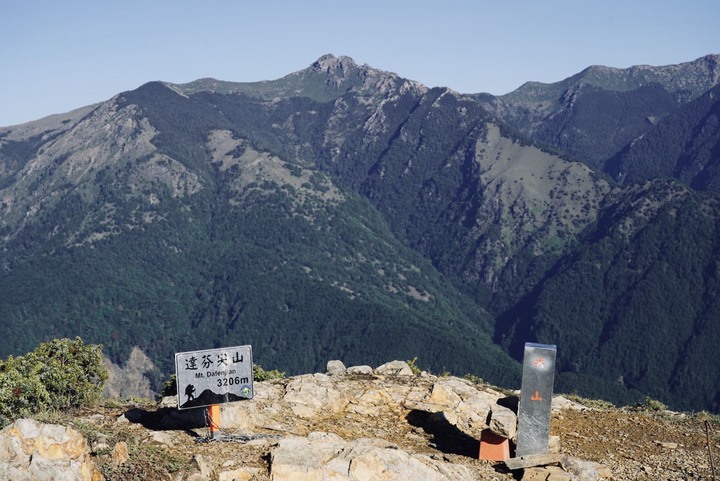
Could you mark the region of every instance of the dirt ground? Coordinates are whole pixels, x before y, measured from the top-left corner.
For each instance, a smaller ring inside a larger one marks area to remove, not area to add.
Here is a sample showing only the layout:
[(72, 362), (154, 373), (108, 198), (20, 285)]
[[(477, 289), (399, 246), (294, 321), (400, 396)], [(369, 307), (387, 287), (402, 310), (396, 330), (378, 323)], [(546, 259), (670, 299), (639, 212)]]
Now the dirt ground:
[(565, 410), (555, 414), (551, 432), (560, 436), (562, 451), (579, 458), (599, 462), (609, 468), (616, 480), (673, 480), (714, 479), (711, 467), (711, 453), (715, 462), (720, 453), (720, 425), (717, 418), (703, 415), (692, 416), (665, 412), (651, 412), (634, 409), (623, 409), (607, 411), (581, 411)]
[[(97, 464), (108, 480), (181, 481), (216, 480), (221, 472), (247, 466), (253, 473), (247, 481), (270, 481), (271, 450), (279, 437), (293, 435), (303, 436), (315, 431), (334, 433), (347, 440), (376, 437), (391, 442), (407, 452), (426, 454), (435, 459), (467, 466), (478, 480), (505, 480), (522, 479), (522, 471), (511, 472), (501, 463), (478, 460), (479, 441), (448, 425), (438, 426), (427, 412), (402, 410), (391, 415), (363, 416), (352, 414), (315, 420), (305, 420), (289, 416), (273, 426), (267, 426), (250, 433), (223, 431), (221, 440), (211, 440), (206, 428), (180, 430), (156, 429), (126, 420), (125, 414), (132, 406), (118, 406), (76, 418), (73, 424), (87, 435)], [(711, 457), (720, 458), (720, 417), (707, 415), (691, 415), (635, 408), (609, 409), (580, 409), (576, 403), (573, 408), (553, 411), (550, 435), (559, 437), (561, 453), (583, 460), (597, 462), (606, 467), (613, 480), (714, 480)], [(118, 464), (114, 447), (120, 440), (128, 445), (129, 459)], [(198, 477), (203, 464), (214, 472), (208, 477)], [(250, 436), (250, 440), (237, 441), (240, 436)]]

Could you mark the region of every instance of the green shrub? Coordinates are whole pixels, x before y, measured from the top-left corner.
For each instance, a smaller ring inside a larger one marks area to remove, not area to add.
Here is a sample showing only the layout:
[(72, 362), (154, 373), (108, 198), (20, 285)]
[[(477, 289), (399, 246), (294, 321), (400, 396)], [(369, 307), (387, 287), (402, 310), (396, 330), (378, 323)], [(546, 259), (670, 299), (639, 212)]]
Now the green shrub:
[(575, 393), (571, 394), (564, 395), (567, 399), (571, 401), (582, 405), (592, 409), (607, 411), (617, 408), (614, 404), (608, 401), (599, 399), (593, 399), (582, 397)]
[(420, 375), (422, 371), (417, 365), (417, 357), (416, 355), (413, 359), (409, 360), (406, 361), (406, 362), (415, 376), (416, 376)]
[(277, 370), (266, 371), (258, 364), (253, 364), (253, 376), (254, 380), (259, 382), (268, 380), (285, 378), (285, 372), (281, 372)]
[(657, 412), (663, 411), (667, 408), (665, 404), (646, 395), (644, 402), (640, 402), (636, 404), (636, 408), (637, 407), (643, 410)]
[(22, 362), (22, 358), (17, 358), (10, 357), (7, 362), (0, 364), (0, 427), (16, 419), (29, 416), (50, 406), (51, 398), (49, 393), (36, 375), (26, 375), (16, 368), (18, 359)]
[(163, 388), (161, 392), (161, 397), (176, 396), (177, 394), (177, 379), (176, 374), (172, 374), (170, 378), (163, 382)]
[(86, 345), (79, 337), (74, 340), (66, 339), (58, 339), (42, 344), (32, 352), (24, 356), (11, 357), (0, 363), (0, 424), (50, 409), (65, 409), (92, 405), (100, 399), (104, 383), (107, 378), (107, 370), (102, 366), (101, 345)]
[(464, 379), (475, 385), (477, 385), (484, 384), (484, 380), (478, 376), (470, 373), (463, 375), (463, 379)]

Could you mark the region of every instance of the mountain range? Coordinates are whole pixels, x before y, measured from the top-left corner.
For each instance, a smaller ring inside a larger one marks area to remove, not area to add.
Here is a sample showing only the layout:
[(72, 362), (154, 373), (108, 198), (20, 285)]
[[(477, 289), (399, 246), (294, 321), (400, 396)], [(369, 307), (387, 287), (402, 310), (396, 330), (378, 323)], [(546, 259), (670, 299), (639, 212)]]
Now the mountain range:
[(529, 341), (557, 345), (556, 389), (626, 403), (650, 396), (679, 409), (720, 411), (720, 365), (716, 347), (720, 339), (720, 203), (719, 55), (711, 55), (679, 65), (622, 69), (594, 66), (554, 85), (531, 82), (506, 95), (461, 94), (448, 88), (432, 88), (342, 57), (325, 55), (303, 70), (274, 81), (242, 83), (203, 79), (186, 84), (151, 82), (104, 102), (0, 131), (0, 334), (5, 340), (0, 355), (22, 354), (47, 338), (76, 335), (101, 344), (112, 361), (122, 364), (137, 345), (157, 363), (156, 384), (173, 369), (173, 352), (252, 344), (256, 362), (293, 373), (312, 372), (333, 358), (352, 364), (416, 358), (428, 370), (475, 374), (501, 386), (518, 386), (523, 345)]

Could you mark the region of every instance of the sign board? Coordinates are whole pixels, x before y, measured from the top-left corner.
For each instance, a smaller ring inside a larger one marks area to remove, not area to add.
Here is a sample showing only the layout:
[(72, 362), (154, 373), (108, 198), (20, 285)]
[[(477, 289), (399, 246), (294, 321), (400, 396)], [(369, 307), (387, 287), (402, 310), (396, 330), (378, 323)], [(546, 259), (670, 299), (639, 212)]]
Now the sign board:
[(185, 409), (201, 407), (253, 398), (253, 366), (251, 345), (234, 347), (178, 353), (175, 354), (176, 375), (178, 400), (178, 409)]
[(525, 346), (520, 401), (518, 413), (518, 427), (516, 457), (547, 453), (548, 449), (552, 398), (556, 355), (556, 346), (531, 343), (526, 343)]

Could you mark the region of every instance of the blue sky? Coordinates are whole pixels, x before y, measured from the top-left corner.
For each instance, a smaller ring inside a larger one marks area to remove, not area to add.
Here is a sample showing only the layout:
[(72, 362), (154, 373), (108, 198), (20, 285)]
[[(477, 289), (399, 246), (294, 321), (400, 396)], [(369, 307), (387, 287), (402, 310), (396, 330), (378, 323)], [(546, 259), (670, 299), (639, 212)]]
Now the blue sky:
[(323, 54), (348, 55), (358, 63), (393, 72), (429, 86), (447, 86), (464, 93), (487, 92), (498, 95), (512, 91), (526, 81), (557, 82), (591, 65), (626, 67), (639, 64), (666, 65), (690, 61), (710, 53), (720, 53), (720, 0), (473, 0), (461, 1), (389, 0), (321, 1), (120, 0), (0, 0), (0, 126), (14, 125), (102, 101), (156, 79), (181, 83), (204, 77), (233, 81), (272, 80), (306, 67)]

